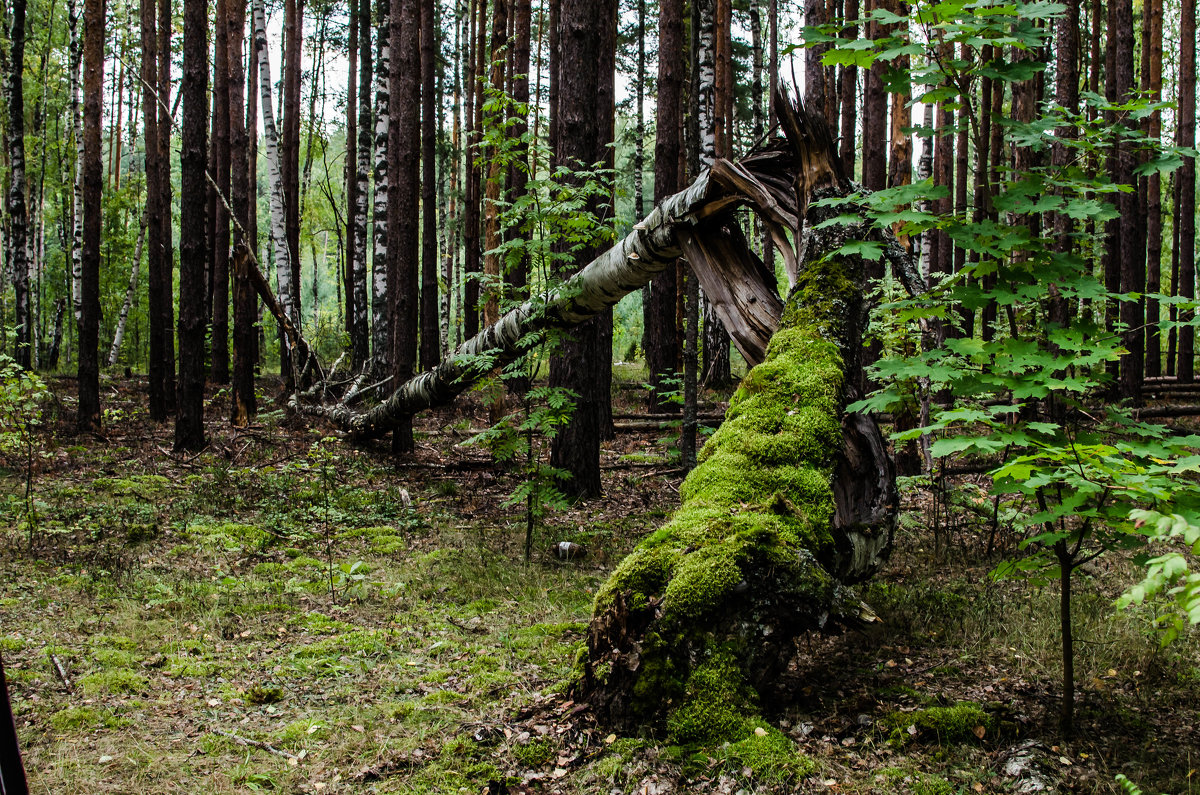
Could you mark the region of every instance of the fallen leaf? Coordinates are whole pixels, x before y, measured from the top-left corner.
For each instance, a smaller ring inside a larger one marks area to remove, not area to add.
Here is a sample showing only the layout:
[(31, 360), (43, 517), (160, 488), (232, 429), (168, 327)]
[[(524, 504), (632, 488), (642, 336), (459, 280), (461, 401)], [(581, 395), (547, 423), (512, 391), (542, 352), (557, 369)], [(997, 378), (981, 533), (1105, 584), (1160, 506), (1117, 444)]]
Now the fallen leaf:
[(767, 735), (767, 731), (761, 727), (756, 727), (754, 731), (755, 735), (759, 737), (763, 737)]
[(365, 727), (361, 725), (355, 724), (351, 726), (352, 730), (361, 733), (365, 731)]
[(617, 738), (617, 734), (613, 733), (604, 738), (604, 744), (611, 745)]
[(1064, 756), (1060, 756), (1058, 761), (1065, 766), (1071, 766), (1072, 764), (1071, 760)]
[(977, 738), (982, 739), (986, 736), (986, 728), (982, 725), (977, 725), (973, 730), (973, 732)]
[(101, 764), (105, 764), (113, 761), (114, 757), (108, 755), (104, 755), (99, 758), (98, 762)]

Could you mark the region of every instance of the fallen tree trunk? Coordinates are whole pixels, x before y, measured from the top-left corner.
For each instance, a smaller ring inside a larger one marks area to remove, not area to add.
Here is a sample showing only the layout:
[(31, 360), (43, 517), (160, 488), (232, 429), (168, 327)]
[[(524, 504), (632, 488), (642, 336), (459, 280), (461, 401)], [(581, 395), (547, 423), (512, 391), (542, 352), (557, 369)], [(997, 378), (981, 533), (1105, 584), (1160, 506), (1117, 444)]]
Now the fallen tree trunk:
[[(682, 505), (670, 522), (649, 537), (621, 563), (597, 595), (588, 642), (572, 697), (590, 704), (602, 721), (617, 727), (648, 726), (665, 730), (674, 743), (756, 741), (760, 706), (794, 653), (794, 638), (804, 632), (873, 618), (846, 586), (871, 576), (889, 553), (897, 506), (893, 467), (877, 425), (868, 417), (843, 413), (853, 395), (865, 319), (865, 268), (860, 256), (839, 253), (846, 241), (871, 237), (870, 225), (816, 227), (846, 209), (814, 206), (811, 200), (849, 194), (824, 126), (805, 119), (802, 108), (780, 105), (794, 162), (792, 198), (808, 228), (797, 279), (763, 361), (748, 373), (732, 400), (725, 421), (701, 452), (699, 463), (680, 488)], [(783, 185), (769, 189), (783, 203), (789, 199)]]

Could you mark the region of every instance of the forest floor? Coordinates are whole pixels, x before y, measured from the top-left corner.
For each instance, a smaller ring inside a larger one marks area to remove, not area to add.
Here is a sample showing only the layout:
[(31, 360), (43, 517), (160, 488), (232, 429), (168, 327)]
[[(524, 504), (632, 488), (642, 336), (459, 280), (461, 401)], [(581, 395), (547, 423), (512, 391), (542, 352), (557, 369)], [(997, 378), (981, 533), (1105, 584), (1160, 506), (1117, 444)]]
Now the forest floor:
[[(886, 570), (861, 593), (883, 619), (869, 630), (799, 639), (794, 664), (765, 713), (796, 744), (785, 759), (746, 759), (721, 748), (679, 748), (657, 737), (615, 737), (568, 697), (565, 686), (584, 640), (593, 594), (614, 565), (677, 506), (680, 478), (658, 441), (670, 431), (622, 431), (604, 449), (604, 497), (552, 515), (539, 531), (531, 565), (522, 561), (525, 528), (520, 511), (500, 506), (517, 482), (478, 447), (462, 445), (486, 414), (470, 402), (419, 419), (417, 455), (396, 465), (383, 446), (355, 448), (274, 410), (249, 429), (229, 429), (224, 391), (209, 402), (209, 448), (195, 456), (170, 453), (172, 426), (147, 420), (141, 383), (104, 381), (105, 434), (78, 438), (70, 432), (72, 382), (53, 382), (58, 416), (36, 439), (32, 485), (34, 520), (29, 523), (23, 461), (0, 471), (0, 646), (34, 793), (672, 793), (807, 792), (936, 794), (1020, 792), (1035, 775), (1067, 792), (1114, 792), (1119, 772), (1153, 792), (1200, 793), (1200, 643), (1194, 635), (1160, 650), (1147, 615), (1115, 615), (1111, 603), (1134, 573), (1125, 561), (1104, 559), (1080, 580), (1076, 606), (1078, 729), (1066, 740), (1056, 730), (1059, 696), (1057, 589), (990, 579), (996, 549), (1011, 549), (1014, 540), (975, 484), (960, 479), (938, 500), (928, 488), (908, 488), (894, 556)], [(549, 552), (561, 540), (584, 545), (587, 557), (563, 563)], [(621, 388), (617, 412), (641, 411), (638, 391)], [(1023, 768), (1024, 784), (1006, 774)]]

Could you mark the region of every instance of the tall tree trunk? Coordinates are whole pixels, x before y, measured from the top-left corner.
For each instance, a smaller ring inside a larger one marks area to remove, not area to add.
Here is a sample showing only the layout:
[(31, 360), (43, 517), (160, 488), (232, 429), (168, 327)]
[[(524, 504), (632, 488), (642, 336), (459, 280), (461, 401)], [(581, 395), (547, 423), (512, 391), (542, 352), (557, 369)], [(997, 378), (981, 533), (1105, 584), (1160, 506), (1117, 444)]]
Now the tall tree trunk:
[(635, 134), (633, 159), (634, 217), (639, 218), (645, 214), (643, 175), (645, 166), (644, 157), (645, 124), (644, 111), (646, 68), (645, 28), (646, 22), (646, 0), (637, 0), (637, 65), (634, 77), (635, 125)]
[(437, 0), (420, 0), (421, 129), (421, 202), (422, 208), (421, 259), (420, 352), (421, 370), (429, 370), (440, 361), (438, 310), (437, 246), (436, 139), (438, 118), (434, 112), (437, 101), (435, 47), (437, 43), (435, 32), (440, 26)]
[[(1161, 174), (1157, 170), (1146, 179), (1146, 233), (1147, 237), (1146, 290), (1148, 296), (1161, 292), (1162, 218), (1161, 198), (1162, 194)], [(1149, 0), (1143, 13), (1147, 20), (1148, 41), (1143, 39), (1143, 91), (1147, 92), (1152, 103), (1161, 102), (1162, 95), (1163, 0)], [(1145, 374), (1152, 377), (1161, 376), (1162, 368), (1161, 338), (1159, 333), (1160, 309), (1157, 299), (1146, 297), (1146, 351)], [(1161, 110), (1155, 110), (1146, 122), (1146, 133), (1151, 142), (1158, 142), (1161, 137)]]
[(370, 189), (369, 182), (372, 147), (372, 85), (373, 69), (371, 43), (371, 0), (351, 0), (359, 4), (357, 19), (359, 28), (358, 41), (358, 56), (357, 145), (355, 150), (354, 179), (355, 185), (353, 222), (348, 230), (350, 265), (350, 283), (347, 304), (350, 314), (350, 331), (352, 368), (358, 371), (365, 366), (370, 356), (369, 300), (368, 295), (367, 222), (369, 210)]
[[(287, 239), (284, 190), (281, 169), (278, 135), (275, 124), (265, 23), (264, 0), (255, 0), (253, 5), (255, 50), (258, 63), (261, 98), (261, 110), (268, 167), (270, 207), (270, 232), (274, 250), (277, 279), (279, 287), (277, 297), (282, 310), (295, 326), (299, 328), (299, 307), (291, 300), (295, 293), (292, 281), (294, 273), (291, 263), (291, 252)], [(289, 381), (293, 374), (292, 365), (293, 352), (285, 335), (280, 336), (281, 372)]]
[(169, 103), (171, 98), (173, 17), (171, 0), (159, 0), (157, 45), (158, 49), (158, 163), (160, 171), (159, 184), (160, 189), (162, 264), (161, 295), (157, 303), (161, 313), (159, 328), (163, 337), (160, 349), (163, 359), (162, 365), (163, 393), (168, 414), (176, 411), (177, 391), (175, 345), (173, 213), (172, 192), (172, 171), (171, 148), (173, 117)]
[[(1120, 290), (1124, 293), (1144, 294), (1146, 277), (1145, 262), (1144, 218), (1139, 211), (1137, 192), (1121, 192), (1116, 199), (1120, 214)], [(1144, 315), (1142, 299), (1121, 302), (1120, 318), (1126, 329), (1123, 336), (1127, 354), (1122, 358), (1120, 390), (1123, 397), (1140, 403), (1144, 363), (1145, 332), (1142, 326)], [(1134, 99), (1134, 41), (1132, 0), (1110, 0), (1116, 8), (1116, 28), (1109, 28), (1116, 34), (1116, 93), (1122, 103)], [(1134, 170), (1138, 156), (1130, 144), (1121, 144), (1118, 150), (1116, 183), (1136, 187)], [(1132, 128), (1136, 124), (1124, 113), (1122, 125)]]
[[(857, 88), (857, 66), (843, 66), (839, 78), (838, 91), (841, 115), (840, 144), (839, 156), (844, 170), (849, 175), (855, 174)], [(856, 21), (859, 15), (859, 0), (844, 0), (844, 18), (848, 21)], [(843, 29), (843, 35), (851, 40), (857, 37), (857, 26), (851, 25)]]
[[(571, 79), (559, 79), (558, 85), (555, 158), (558, 164), (593, 163), (603, 159), (603, 143), (596, 106), (602, 78), (597, 67), (603, 56), (600, 49), (605, 37), (608, 3), (589, 0), (561, 0), (558, 40), (559, 50), (558, 66), (561, 75), (571, 75)], [(551, 386), (568, 388), (576, 393), (576, 407), (570, 421), (552, 441), (551, 465), (569, 472), (571, 476), (563, 485), (564, 491), (575, 498), (598, 496), (601, 490), (599, 456), (603, 408), (600, 403), (609, 396), (598, 394), (598, 385), (603, 383), (602, 368), (611, 371), (610, 356), (602, 347), (604, 336), (599, 318), (588, 321), (576, 329), (559, 356), (551, 359)], [(600, 199), (591, 197), (588, 208), (598, 215)], [(603, 250), (592, 248), (580, 258), (586, 260)]]
[[(1180, 58), (1178, 114), (1181, 146), (1187, 149), (1194, 149), (1196, 142), (1196, 0), (1182, 0), (1180, 27)], [(1175, 216), (1178, 220), (1179, 231), (1178, 254), (1178, 290), (1175, 294), (1189, 301), (1195, 297), (1195, 207), (1196, 179), (1195, 158), (1185, 156), (1182, 167), (1178, 173), (1179, 196)], [(1178, 356), (1177, 377), (1180, 382), (1189, 383), (1194, 380), (1195, 332), (1191, 322), (1196, 314), (1193, 309), (1179, 311)]]
[[(403, 383), (413, 376), (417, 359), (418, 328), (419, 224), (420, 94), (420, 55), (419, 48), (420, 0), (397, 0), (397, 7), (393, 8), (390, 27), (391, 49), (390, 77), (389, 176), (388, 209), (388, 274), (389, 304), (393, 327), (393, 350), (392, 373), (395, 384)], [(414, 448), (410, 421), (394, 429), (392, 437), (393, 453), (408, 453)]]
[[(254, 387), (256, 295), (249, 285), (247, 261), (256, 244), (250, 232), (251, 201), (250, 194), (255, 172), (250, 160), (246, 108), (247, 76), (243, 67), (243, 45), (246, 17), (246, 0), (226, 0), (228, 13), (224, 21), (228, 43), (229, 127), (230, 200), (234, 225), (232, 269), (233, 337), (233, 365), (231, 391), (231, 424), (238, 427), (246, 426), (256, 416), (257, 406)], [(251, 118), (248, 125), (257, 132), (257, 118)]]
[[(530, 98), (529, 81), (532, 13), (531, 0), (513, 0), (514, 29), (511, 92), (514, 101), (518, 107), (527, 106)], [(516, 142), (514, 156), (508, 171), (508, 186), (510, 201), (515, 201), (525, 195), (530, 171), (528, 147), (521, 141), (528, 131), (528, 113), (518, 113), (509, 132)], [(514, 298), (523, 297), (528, 281), (529, 259), (525, 256), (510, 264), (507, 277)], [(521, 234), (518, 229), (509, 233), (514, 236)]]
[(128, 316), (136, 295), (138, 278), (141, 266), (141, 260), (147, 227), (146, 217), (143, 212), (139, 226), (139, 232), (134, 255), (130, 269), (129, 283), (124, 301), (121, 308), (112, 344), (106, 363), (109, 368), (115, 366), (119, 357), (125, 334)]
[(82, 312), (82, 294), (81, 290), (82, 268), (82, 226), (83, 222), (81, 169), (83, 157), (81, 83), (82, 48), (80, 42), (79, 19), (76, 13), (76, 4), (73, 0), (68, 5), (70, 30), (69, 54), (72, 142), (75, 148), (76, 160), (73, 173), (72, 236), (71, 259), (71, 284), (74, 326), (77, 335)]
[(104, 0), (85, 0), (84, 8), (83, 139), (83, 158), (80, 170), (83, 188), (83, 239), (81, 284), (82, 310), (79, 326), (78, 389), (77, 429), (82, 432), (99, 430), (102, 425), (99, 392), (99, 370), (100, 280), (102, 209), (101, 193), (103, 181), (101, 154), (102, 101), (106, 15)]
[[(1079, 51), (1079, 7), (1072, 3), (1056, 25), (1056, 103), (1069, 112), (1077, 112), (1079, 100), (1079, 76), (1077, 62)], [(1072, 222), (1066, 214), (1060, 213), (1054, 217), (1056, 246), (1060, 252), (1069, 253), (1072, 246)], [(1066, 299), (1057, 294), (1052, 294), (1048, 303), (1048, 321), (1064, 326), (1068, 320), (1069, 310)], [(1065, 168), (1069, 165), (1071, 154), (1066, 143), (1056, 143), (1052, 156), (1055, 168)], [(1062, 134), (1072, 136), (1074, 131), (1068, 128)], [(985, 78), (986, 84), (990, 89), (990, 79)]]
[(33, 368), (34, 327), (30, 287), (30, 265), (28, 257), (25, 158), (24, 109), (24, 92), (23, 88), (26, 0), (13, 0), (10, 36), (9, 71), (6, 81), (9, 111), (8, 143), (10, 167), (10, 187), (7, 199), (7, 207), (9, 216), (11, 263), (14, 284), (16, 324), (16, 360), (23, 368)]
[(142, 54), (141, 81), (143, 96), (143, 120), (145, 147), (147, 270), (149, 345), (149, 410), (151, 418), (159, 422), (167, 418), (165, 358), (161, 347), (171, 338), (162, 330), (163, 312), (159, 305), (163, 297), (164, 263), (167, 254), (162, 237), (162, 172), (159, 162), (158, 133), (157, 46), (156, 0), (141, 0), (141, 48)]
[[(497, 250), (500, 245), (500, 207), (506, 170), (500, 157), (488, 157), (487, 177), (484, 200), (484, 293), (483, 322), (490, 327), (499, 317), (499, 297), (502, 291), (501, 256)], [(504, 94), (506, 82), (504, 53), (507, 47), (508, 0), (492, 0), (492, 16), (489, 89), (495, 94)], [(506, 135), (507, 106), (502, 104), (484, 119), (489, 135)]]
[(303, 0), (283, 0), (284, 8), (281, 100), (282, 104), (280, 139), (280, 171), (283, 189), (286, 237), (291, 274), (289, 283), (292, 291), (292, 302), (295, 308), (297, 328), (302, 315), (300, 237), (302, 198), (300, 192), (300, 140), (303, 20), (304, 7)]
[[(213, 205), (214, 215), (210, 218), (212, 278), (211, 379), (216, 384), (229, 384), (229, 273), (230, 227), (229, 211), (221, 197), (217, 197)], [(231, 181), (230, 144), (231, 89), (229, 70), (231, 45), (228, 27), (229, 4), (238, 0), (217, 0), (214, 35), (213, 98), (212, 107), (214, 136), (210, 144), (215, 165), (216, 190), (224, 197), (229, 196)]]
[(482, 167), (479, 161), (483, 137), (483, 109), (485, 94), (482, 83), (485, 69), (487, 4), (486, 0), (475, 0), (476, 14), (472, 21), (472, 58), (467, 90), (473, 97), (471, 112), (471, 127), (468, 134), (466, 161), (466, 191), (464, 215), (464, 276), (466, 280), (464, 292), (465, 333), (468, 338), (479, 331), (480, 284), (478, 278), (482, 271), (480, 236), (480, 219), (482, 183)]
[[(681, 188), (683, 180), (680, 171), (682, 144), (680, 135), (682, 119), (683, 85), (685, 67), (683, 32), (683, 0), (661, 0), (659, 22), (658, 93), (654, 166), (654, 199), (657, 204)], [(644, 304), (645, 350), (651, 386), (649, 401), (649, 411), (677, 411), (677, 403), (665, 399), (665, 393), (673, 390), (667, 383), (675, 377), (680, 353), (677, 345), (678, 331), (676, 324), (677, 283), (675, 267), (669, 267), (655, 276), (649, 287), (649, 298)]]
[(349, 0), (350, 12), (348, 30), (348, 56), (349, 64), (346, 92), (346, 131), (344, 171), (344, 191), (346, 212), (345, 229), (346, 242), (344, 267), (340, 274), (339, 297), (344, 289), (345, 297), (343, 320), (345, 333), (350, 341), (352, 369), (357, 370), (361, 363), (358, 357), (359, 352), (354, 340), (355, 305), (354, 282), (357, 250), (355, 244), (359, 210), (357, 194), (359, 189), (357, 172), (358, 122), (359, 38), (360, 34), (359, 13), (359, 0)]
[(376, 0), (377, 27), (375, 59), (374, 162), (374, 186), (372, 245), (372, 335), (373, 357), (381, 373), (390, 372), (392, 340), (392, 325), (388, 305), (388, 226), (387, 217), (389, 181), (388, 162), (388, 149), (390, 118), (389, 80), (390, 68), (390, 0)]
[(207, 56), (208, 10), (204, 0), (184, 0), (184, 57), (182, 82), (183, 112), (181, 150), (180, 255), (179, 316), (178, 333), (180, 354), (179, 369), (179, 399), (175, 430), (175, 450), (198, 450), (204, 447), (204, 350), (205, 313), (203, 304), (206, 218), (206, 121), (208, 114), (207, 96), (209, 80)]

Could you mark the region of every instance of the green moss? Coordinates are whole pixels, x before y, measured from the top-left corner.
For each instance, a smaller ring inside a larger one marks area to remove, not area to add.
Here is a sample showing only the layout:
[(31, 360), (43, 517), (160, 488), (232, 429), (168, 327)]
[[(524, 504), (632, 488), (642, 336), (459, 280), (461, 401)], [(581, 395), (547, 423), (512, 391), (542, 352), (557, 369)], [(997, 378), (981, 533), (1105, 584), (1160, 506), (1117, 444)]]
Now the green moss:
[(265, 685), (260, 685), (256, 684), (246, 689), (243, 697), (248, 704), (253, 705), (259, 705), (277, 703), (283, 700), (284, 695), (282, 689), (278, 687)]
[(10, 653), (14, 652), (18, 652), (24, 649), (26, 643), (23, 639), (13, 635), (0, 636), (0, 652)]
[(512, 749), (513, 755), (523, 766), (530, 768), (537, 768), (546, 765), (553, 758), (554, 748), (550, 740), (542, 739), (540, 740), (532, 740), (526, 743), (514, 745)]
[(146, 677), (131, 670), (123, 668), (116, 668), (83, 676), (79, 679), (78, 684), (82, 692), (89, 695), (100, 694), (131, 694), (144, 692), (149, 688), (149, 683)]
[(403, 538), (397, 535), (379, 535), (372, 538), (370, 542), (370, 548), (373, 553), (381, 555), (390, 555), (406, 551), (408, 546), (407, 541)]
[(133, 652), (120, 649), (102, 649), (96, 649), (93, 653), (93, 658), (97, 664), (109, 668), (129, 668), (134, 664), (135, 660)]
[(748, 770), (750, 780), (758, 784), (786, 784), (808, 775), (815, 769), (815, 761), (799, 752), (794, 742), (773, 727), (767, 728), (757, 727), (754, 733), (742, 740), (724, 745), (717, 751), (716, 757), (733, 775), (739, 775)]
[(913, 712), (894, 712), (887, 717), (886, 721), (893, 729), (889, 740), (894, 744), (902, 744), (912, 738), (929, 738), (941, 743), (954, 743), (977, 740), (977, 728), (982, 726), (985, 732), (992, 730), (996, 721), (977, 703), (964, 701), (948, 707), (931, 707)]
[(736, 659), (732, 653), (722, 650), (697, 667), (690, 675), (685, 686), (683, 703), (668, 716), (667, 725), (670, 738), (677, 743), (712, 743), (742, 739), (753, 730), (757, 714), (755, 693), (746, 683)]
[(53, 714), (50, 718), (51, 726), (58, 732), (79, 732), (100, 728), (113, 729), (122, 728), (132, 723), (130, 719), (117, 716), (108, 710), (103, 710), (90, 707), (68, 707)]

